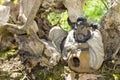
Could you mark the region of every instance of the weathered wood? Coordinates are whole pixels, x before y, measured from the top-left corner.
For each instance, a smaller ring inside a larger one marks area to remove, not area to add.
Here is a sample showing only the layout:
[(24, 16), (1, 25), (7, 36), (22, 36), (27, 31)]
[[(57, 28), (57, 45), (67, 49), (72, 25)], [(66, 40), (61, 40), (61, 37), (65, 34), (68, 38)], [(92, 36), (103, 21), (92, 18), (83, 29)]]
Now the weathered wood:
[[(10, 14), (9, 16), (10, 12), (10, 7), (0, 5), (0, 23), (7, 23), (9, 19), (9, 18)], [(0, 26), (3, 25), (5, 24), (0, 24)], [(3, 13), (4, 13), (4, 14), (3, 15)]]
[[(30, 60), (26, 63), (29, 64), (28, 62), (32, 62), (30, 64), (31, 69), (37, 65), (40, 61), (40, 66), (46, 67), (47, 66), (48, 68), (52, 67), (57, 64), (61, 56), (56, 50), (53, 46), (49, 45), (51, 44), (51, 41), (43, 40), (39, 39), (41, 38), (45, 38), (42, 36), (48, 36), (49, 30), (51, 27), (49, 23), (49, 21), (45, 20), (46, 18), (41, 13), (44, 13), (45, 11), (45, 9), (41, 8), (43, 9), (39, 10), (44, 12), (40, 12), (39, 18), (38, 16), (37, 18), (39, 19), (40, 17), (40, 22), (38, 19), (38, 21), (36, 20), (37, 22), (40, 27), (41, 32), (38, 34), (40, 34), (39, 38), (38, 35), (33, 30), (35, 25), (29, 25), (33, 27), (32, 30), (30, 28), (30, 35), (23, 34), (23, 33), (26, 33), (26, 31), (20, 32), (17, 35), (15, 34), (19, 31), (21, 31), (19, 29), (15, 30), (11, 28), (13, 30), (9, 30), (12, 32), (7, 31), (7, 29), (4, 29), (9, 33), (7, 33), (7, 37), (5, 36), (1, 36), (6, 38), (4, 42), (2, 41), (0, 41), (0, 43), (2, 43), (4, 45), (3, 43), (8, 43), (10, 42), (5, 41), (8, 40), (11, 42), (13, 41), (14, 43), (14, 40), (10, 40), (12, 39), (15, 38), (15, 40), (19, 45), (19, 50), (24, 50), (22, 51), (24, 52), (22, 53), (27, 54), (27, 52), (31, 54), (31, 56), (23, 57), (26, 61), (26, 59)], [(118, 5), (114, 7), (111, 7), (105, 16), (102, 18), (101, 23), (102, 28), (100, 29), (102, 33), (103, 40), (106, 56), (107, 57), (108, 57), (115, 53), (115, 56), (120, 53), (120, 34), (120, 26), (119, 28), (120, 22), (120, 17), (119, 19), (120, 13), (120, 5)], [(63, 2), (65, 6), (68, 10), (69, 16), (71, 21), (74, 22), (75, 22), (78, 17), (82, 15), (82, 6), (83, 8), (84, 2), (81, 2), (86, 0), (80, 0), (82, 1), (77, 0), (66, 0)], [(35, 17), (35, 13), (30, 19), (30, 17), (27, 19), (33, 20)], [(30, 26), (26, 24), (32, 23), (29, 21), (24, 25), (27, 25), (28, 28)], [(8, 26), (13, 26), (13, 24), (8, 24), (5, 26), (10, 27)], [(11, 39), (9, 39), (9, 35), (8, 34), (13, 34), (11, 35), (10, 36)], [(5, 72), (9, 72), (11, 71), (7, 68), (9, 70)], [(3, 68), (5, 66), (2, 66), (1, 71)], [(17, 27), (17, 25), (14, 25), (14, 27)], [(29, 16), (33, 13), (31, 11), (31, 14)], [(22, 34), (23, 35), (19, 34), (22, 33)], [(22, 64), (21, 61), (20, 64)], [(6, 34), (2, 34), (5, 35), (6, 35)], [(78, 1), (78, 3), (76, 2)], [(81, 5), (82, 3), (83, 5)], [(61, 7), (60, 9), (62, 9)], [(15, 33), (13, 32), (15, 31)], [(34, 56), (35, 54), (35, 58)], [(7, 67), (6, 65), (5, 67)], [(13, 66), (12, 68), (14, 68)], [(2, 64), (2, 61), (1, 62)], [(29, 69), (29, 66), (28, 67)]]
[(59, 13), (64, 12), (66, 9), (63, 3), (64, 0), (44, 0), (42, 4), (42, 7), (46, 9), (50, 9), (48, 10), (51, 11)]
[(10, 7), (10, 22), (13, 23), (11, 22), (15, 23), (19, 23), (16, 21), (18, 21), (19, 9), (20, 9), (19, 0), (17, 4), (14, 4), (13, 1), (7, 1), (9, 2), (5, 2), (3, 5)]
[(34, 3), (33, 7), (31, 8), (33, 9), (31, 9), (26, 22), (24, 26), (24, 29), (28, 29), (26, 28), (29, 27), (33, 22), (38, 10), (39, 10), (39, 8), (42, 2), (42, 0), (36, 0)]
[(83, 8), (86, 1), (87, 0), (64, 0), (63, 3), (67, 9), (68, 10), (68, 14), (71, 21), (72, 22), (76, 22), (77, 18), (81, 16), (83, 16)]
[[(118, 48), (119, 46), (120, 48), (120, 26), (119, 28), (120, 24), (120, 17), (119, 19), (120, 13), (120, 4), (116, 4), (118, 5), (115, 5), (109, 9), (107, 13), (102, 17), (101, 22), (101, 27), (100, 32), (101, 30), (104, 45), (105, 55), (106, 53), (106, 58), (111, 57), (113, 57), (110, 55), (113, 55), (116, 51)], [(120, 52), (120, 51), (119, 49), (117, 53)]]
[[(49, 32), (52, 27), (50, 23), (46, 18), (47, 17), (43, 18), (45, 17), (42, 17), (42, 13), (41, 12), (39, 13), (38, 11), (37, 16), (39, 16), (35, 18), (36, 23), (37, 21), (38, 29), (38, 33), (37, 31), (39, 38), (49, 39), (48, 38)], [(46, 16), (45, 14), (44, 16)], [(44, 13), (44, 12), (43, 11), (43, 13)]]
[(38, 36), (36, 34), (36, 32), (35, 34), (32, 30), (30, 33), (30, 36), (24, 35), (17, 35), (15, 36), (16, 40), (19, 44), (19, 49), (21, 50), (28, 51), (29, 52), (37, 55), (38, 53), (39, 56), (42, 55), (43, 49), (44, 49), (44, 45), (40, 40)]

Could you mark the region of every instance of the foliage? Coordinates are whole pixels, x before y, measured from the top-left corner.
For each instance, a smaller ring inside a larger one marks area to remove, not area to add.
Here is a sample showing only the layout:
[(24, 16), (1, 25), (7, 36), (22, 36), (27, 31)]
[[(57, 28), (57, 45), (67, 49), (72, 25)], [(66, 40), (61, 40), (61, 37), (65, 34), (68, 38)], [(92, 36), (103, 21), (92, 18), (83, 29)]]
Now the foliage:
[[(88, 0), (85, 6), (83, 12), (84, 10), (84, 14), (89, 20), (90, 18), (95, 19), (93, 20), (99, 22), (100, 18), (106, 13), (107, 9), (105, 5), (104, 6), (103, 2), (106, 4), (106, 0), (101, 0), (103, 1), (100, 0)], [(64, 29), (68, 31), (70, 30), (70, 27), (67, 22), (68, 14), (66, 10), (65, 12), (64, 12), (60, 14), (53, 12), (52, 12), (48, 15), (48, 19), (51, 23), (53, 27), (55, 25), (58, 24)]]
[(120, 75), (118, 74), (112, 74), (112, 75), (114, 78), (114, 80), (119, 80), (120, 79)]
[(66, 10), (65, 12), (61, 14), (61, 18), (62, 17), (60, 21), (61, 25), (62, 28), (68, 31), (70, 30), (70, 27), (67, 22), (68, 14), (68, 12)]
[[(88, 0), (85, 6), (83, 12), (84, 10), (84, 14), (89, 20), (91, 18), (98, 22), (102, 16), (106, 13), (107, 9), (105, 5), (106, 4), (106, 0)], [(104, 3), (104, 4), (103, 5), (103, 3)]]
[(58, 14), (54, 12), (51, 12), (48, 16), (48, 20), (51, 22), (52, 26), (54, 25), (59, 21), (60, 17), (61, 14)]
[(17, 4), (18, 0), (14, 0), (14, 4)]
[(51, 23), (53, 27), (54, 26), (57, 24), (59, 25), (64, 29), (68, 31), (70, 30), (70, 27), (67, 22), (68, 14), (66, 10), (65, 12), (64, 12), (60, 14), (53, 12), (52, 12), (48, 15), (48, 19)]
[(0, 52), (0, 57), (6, 57), (10, 55), (13, 55), (15, 52), (15, 50), (13, 49), (3, 52)]

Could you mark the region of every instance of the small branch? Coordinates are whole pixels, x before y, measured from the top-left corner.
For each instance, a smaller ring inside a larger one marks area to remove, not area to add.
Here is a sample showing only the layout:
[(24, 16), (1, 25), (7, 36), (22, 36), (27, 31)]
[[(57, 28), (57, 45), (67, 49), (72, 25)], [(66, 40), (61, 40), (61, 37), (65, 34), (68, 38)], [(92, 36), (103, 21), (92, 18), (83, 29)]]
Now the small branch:
[(22, 34), (25, 33), (25, 30), (22, 30), (23, 26), (18, 25), (9, 23), (0, 22), (0, 25), (3, 26), (3, 29), (6, 29), (10, 32), (18, 34)]
[(23, 27), (21, 26), (9, 23), (4, 23), (5, 26), (8, 26), (13, 28), (20, 29)]
[(35, 1), (30, 13), (29, 13), (27, 21), (24, 26), (23, 28), (24, 30), (28, 28), (26, 27), (28, 27), (32, 24), (37, 12), (38, 11), (40, 6), (42, 2), (42, 0), (35, 0)]
[[(27, 28), (31, 25), (32, 25), (33, 22), (37, 12), (38, 11), (40, 6), (42, 2), (42, 0), (35, 0), (35, 1), (30, 13), (29, 13), (26, 23), (22, 26), (14, 25), (16, 24), (4, 23), (5, 24), (3, 25), (10, 26), (6, 29), (9, 31), (13, 33), (20, 34), (24, 34), (25, 33)], [(3, 23), (0, 23), (1, 24), (3, 24)]]

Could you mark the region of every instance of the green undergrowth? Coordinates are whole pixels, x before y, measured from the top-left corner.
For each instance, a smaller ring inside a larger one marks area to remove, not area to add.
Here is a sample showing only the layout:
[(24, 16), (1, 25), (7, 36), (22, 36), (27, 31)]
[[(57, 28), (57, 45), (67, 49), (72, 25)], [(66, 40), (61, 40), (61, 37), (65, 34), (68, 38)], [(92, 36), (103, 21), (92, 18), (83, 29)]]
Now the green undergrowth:
[(4, 52), (0, 52), (0, 57), (6, 57), (10, 55), (14, 55), (15, 51), (15, 49), (12, 49)]

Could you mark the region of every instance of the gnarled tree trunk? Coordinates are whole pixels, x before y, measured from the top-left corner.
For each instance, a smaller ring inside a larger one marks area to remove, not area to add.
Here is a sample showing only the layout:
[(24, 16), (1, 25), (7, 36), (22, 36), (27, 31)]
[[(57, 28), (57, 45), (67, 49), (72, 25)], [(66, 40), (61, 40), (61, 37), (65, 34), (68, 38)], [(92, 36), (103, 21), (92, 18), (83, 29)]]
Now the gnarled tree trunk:
[(101, 22), (101, 29), (100, 30), (102, 34), (104, 46), (104, 50), (105, 50), (106, 57), (114, 57), (111, 55), (115, 54), (114, 55), (116, 54), (120, 54), (120, 21), (119, 16), (120, 18), (120, 4), (119, 3), (115, 5), (110, 8), (106, 14), (102, 17)]
[[(15, 16), (13, 16), (14, 10), (13, 11), (11, 15), (12, 15), (12, 24), (10, 24), (6, 23), (9, 22), (7, 16), (6, 15), (7, 21), (2, 21), (6, 24), (1, 26), (0, 28), (1, 32), (0, 33), (0, 51), (4, 51), (10, 48), (12, 44), (16, 44), (17, 46), (18, 51), (15, 52), (19, 54), (19, 56), (20, 56), (18, 61), (20, 61), (18, 64), (23, 67), (22, 68), (21, 70), (25, 69), (30, 71), (36, 67), (34, 66), (40, 65), (39, 68), (42, 69), (43, 69), (43, 74), (45, 69), (47, 73), (48, 68), (50, 68), (57, 64), (59, 62), (61, 55), (56, 50), (53, 46), (54, 46), (48, 38), (49, 31), (51, 28), (52, 27), (50, 23), (47, 19), (47, 15), (49, 12), (47, 14), (46, 9), (50, 7), (51, 7), (50, 13), (51, 11), (60, 12), (61, 12), (65, 10), (68, 10), (68, 14), (70, 19), (72, 22), (76, 22), (77, 18), (81, 16), (83, 16), (83, 7), (86, 1), (86, 0), (42, 0), (34, 0), (36, 1), (30, 0), (21, 0), (20, 13), (16, 12)], [(101, 20), (101, 26), (100, 30), (102, 34), (103, 41), (106, 58), (111, 56), (111, 54), (113, 58), (117, 55), (115, 54), (120, 54), (120, 9), (120, 4), (118, 4), (116, 5), (111, 7), (105, 15)], [(7, 67), (5, 71), (4, 68), (5, 67), (7, 66), (5, 64), (4, 66), (1, 59), (0, 67), (1, 71), (5, 72), (9, 72), (11, 70)], [(32, 5), (34, 6), (30, 8), (31, 9), (26, 8), (26, 4), (27, 6)], [(21, 61), (23, 61), (24, 62), (26, 66), (24, 68), (23, 66)], [(14, 66), (11, 67), (12, 72), (14, 72), (13, 68), (14, 68)], [(51, 3), (55, 3), (57, 5), (52, 5)], [(59, 71), (54, 68), (53, 67), (54, 71)], [(15, 6), (15, 8), (19, 9), (19, 7)], [(59, 68), (57, 66), (57, 69), (61, 68), (61, 64)], [(21, 7), (25, 9), (22, 11)], [(32, 76), (32, 80), (34, 78), (33, 74)], [(34, 4), (34, 2), (37, 3), (38, 1), (38, 4)], [(18, 72), (21, 69), (17, 69)], [(22, 3), (22, 1), (25, 2), (27, 3)], [(13, 23), (17, 24), (18, 25), (14, 25)], [(15, 48), (17, 47), (13, 47), (11, 48)], [(62, 69), (63, 71), (63, 67), (62, 65)], [(10, 74), (8, 75), (12, 75), (14, 74)], [(27, 75), (23, 75), (24, 77)], [(17, 67), (15, 67), (15, 68), (19, 68)], [(62, 70), (61, 73), (63, 72)], [(19, 18), (18, 16), (19, 14)], [(22, 23), (21, 21), (22, 19)], [(19, 28), (20, 26), (20, 30)]]

